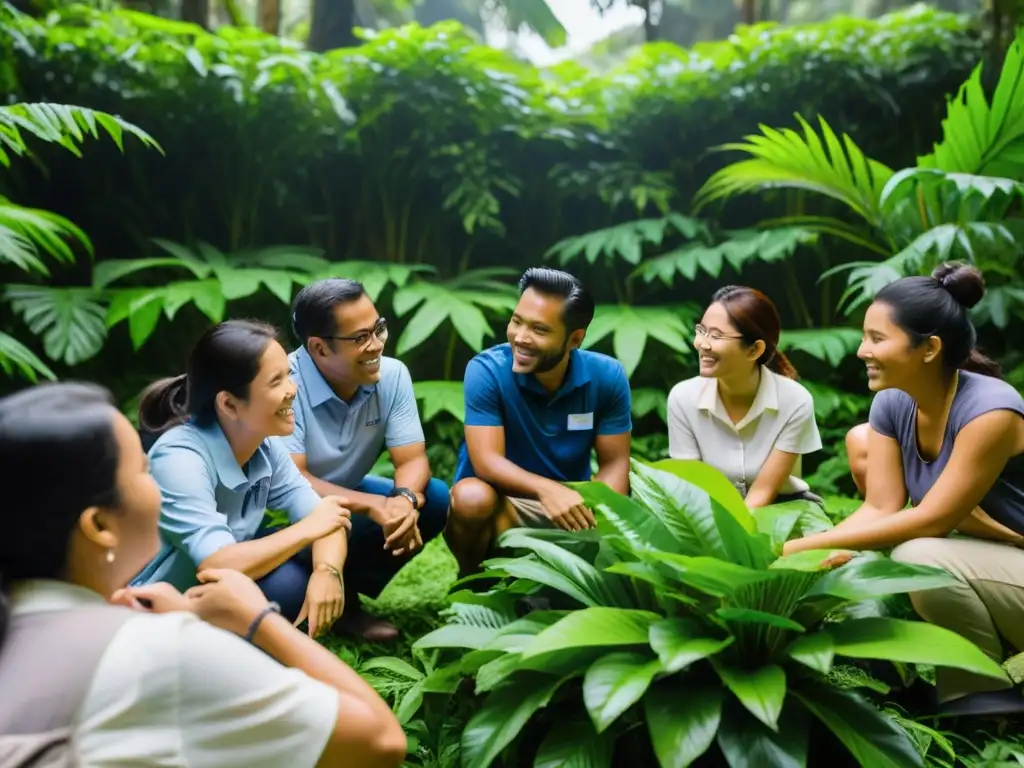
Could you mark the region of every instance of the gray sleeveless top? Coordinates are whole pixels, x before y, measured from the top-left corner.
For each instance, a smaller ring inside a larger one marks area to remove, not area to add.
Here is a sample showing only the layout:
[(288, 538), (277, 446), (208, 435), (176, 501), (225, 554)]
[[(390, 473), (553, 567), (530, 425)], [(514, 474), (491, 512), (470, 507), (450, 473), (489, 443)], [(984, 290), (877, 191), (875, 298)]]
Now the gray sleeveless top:
[(103, 654), (117, 632), (132, 614), (129, 609), (106, 605), (97, 605), (58, 611), (43, 611), (17, 615), (12, 618), (0, 653), (0, 768), (73, 768), (79, 765), (74, 740), (77, 714), (82, 707)]
[[(960, 371), (958, 388), (953, 400), (939, 455), (932, 461), (925, 461), (918, 452), (916, 433), (917, 404), (907, 393), (896, 389), (883, 390), (874, 396), (868, 421), (874, 430), (897, 441), (900, 446), (906, 486), (912, 504), (918, 505), (937, 480), (948, 463), (957, 434), (975, 418), (995, 410), (1009, 410), (1024, 416), (1024, 399), (1012, 386), (1001, 380), (967, 371)], [(988, 515), (1017, 533), (1024, 534), (1024, 453), (1010, 459), (1003, 471), (979, 505)]]

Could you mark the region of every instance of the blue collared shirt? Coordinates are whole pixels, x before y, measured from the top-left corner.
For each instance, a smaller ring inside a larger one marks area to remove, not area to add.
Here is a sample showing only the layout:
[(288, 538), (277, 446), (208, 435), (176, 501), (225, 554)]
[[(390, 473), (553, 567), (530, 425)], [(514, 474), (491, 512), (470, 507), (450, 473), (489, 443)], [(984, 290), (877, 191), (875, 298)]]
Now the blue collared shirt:
[(169, 430), (158, 439), (149, 452), (150, 470), (160, 488), (162, 501), (159, 527), (163, 544), (159, 553), (139, 574), (132, 583), (138, 585), (166, 581), (182, 591), (196, 584), (196, 567), (219, 549), (255, 538), (267, 508), (286, 512), (293, 523), (306, 517), (320, 501), (320, 497), (298, 471), (290, 456), (276, 439), (264, 440), (244, 468), (239, 465), (219, 424), (202, 427), (190, 422)]
[[(572, 350), (564, 383), (553, 395), (543, 388), (534, 375), (513, 373), (511, 345), (505, 343), (476, 355), (467, 366), (464, 378), (465, 426), (501, 426), (505, 430), (505, 456), (520, 468), (540, 476), (562, 482), (588, 480), (591, 475), (590, 457), (597, 436), (631, 432), (631, 393), (624, 367), (614, 358), (590, 351)], [(454, 481), (475, 475), (464, 443)]]
[(381, 356), (380, 379), (376, 384), (360, 387), (351, 401), (346, 402), (336, 394), (320, 372), (305, 347), (289, 355), (292, 378), (299, 388), (294, 405), (295, 427), (293, 434), (280, 440), (288, 453), (305, 454), (307, 469), (313, 476), (348, 489), (354, 489), (362, 482), (385, 448), (393, 448), (425, 441), (410, 374), (406, 366), (395, 358)]

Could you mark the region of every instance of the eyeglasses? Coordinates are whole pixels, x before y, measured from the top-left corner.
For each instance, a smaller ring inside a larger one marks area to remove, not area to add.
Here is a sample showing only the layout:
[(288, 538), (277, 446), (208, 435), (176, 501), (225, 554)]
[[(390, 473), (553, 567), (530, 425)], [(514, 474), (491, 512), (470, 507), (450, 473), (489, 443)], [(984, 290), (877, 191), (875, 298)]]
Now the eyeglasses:
[(701, 324), (697, 324), (694, 329), (697, 338), (705, 336), (711, 340), (716, 341), (724, 339), (736, 339), (738, 340), (744, 337), (740, 335), (735, 335), (723, 334), (717, 329), (710, 330)]
[(365, 331), (352, 336), (331, 336), (325, 335), (320, 338), (351, 342), (356, 345), (361, 352), (369, 346), (372, 336), (384, 343), (388, 340), (388, 330), (386, 318), (380, 316), (370, 332)]

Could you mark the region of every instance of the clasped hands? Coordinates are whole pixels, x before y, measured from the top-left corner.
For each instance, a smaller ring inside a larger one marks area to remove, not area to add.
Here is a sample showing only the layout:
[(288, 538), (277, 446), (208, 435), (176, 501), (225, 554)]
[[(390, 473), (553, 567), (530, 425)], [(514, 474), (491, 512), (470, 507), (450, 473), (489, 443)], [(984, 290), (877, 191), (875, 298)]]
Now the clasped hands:
[(422, 536), (418, 526), (419, 512), (408, 499), (403, 496), (386, 497), (381, 505), (369, 511), (369, 517), (383, 529), (385, 540), (384, 549), (390, 551), (394, 557), (411, 554), (423, 546)]

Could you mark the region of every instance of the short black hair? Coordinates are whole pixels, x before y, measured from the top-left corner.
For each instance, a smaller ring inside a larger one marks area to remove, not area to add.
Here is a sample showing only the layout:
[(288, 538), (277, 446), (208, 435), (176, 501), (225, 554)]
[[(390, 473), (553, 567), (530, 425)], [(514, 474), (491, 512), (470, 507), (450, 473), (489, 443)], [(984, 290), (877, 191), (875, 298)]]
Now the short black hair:
[(534, 267), (526, 270), (519, 282), (520, 296), (529, 288), (546, 295), (557, 296), (564, 300), (562, 319), (568, 333), (587, 328), (594, 318), (595, 304), (592, 296), (579, 279), (567, 272), (545, 267)]
[(340, 304), (345, 304), (357, 300), (366, 294), (364, 285), (356, 280), (344, 278), (325, 278), (306, 285), (297, 294), (292, 305), (292, 331), (304, 347), (312, 336), (335, 336), (338, 330), (333, 309)]

